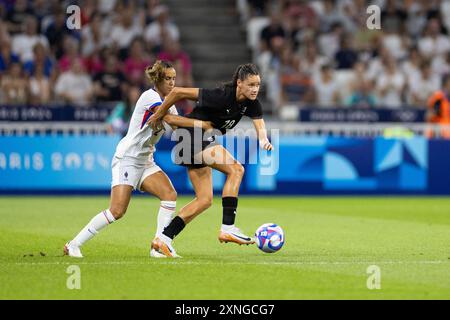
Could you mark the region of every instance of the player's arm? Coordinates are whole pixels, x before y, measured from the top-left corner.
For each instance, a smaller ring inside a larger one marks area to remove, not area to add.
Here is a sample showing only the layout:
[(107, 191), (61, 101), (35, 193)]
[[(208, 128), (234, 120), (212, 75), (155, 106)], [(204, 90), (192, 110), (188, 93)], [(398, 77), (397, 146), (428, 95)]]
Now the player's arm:
[(188, 88), (174, 87), (171, 91), (165, 98), (163, 102), (156, 112), (149, 118), (148, 122), (153, 128), (158, 127), (160, 123), (170, 107), (177, 102), (184, 99), (193, 100), (198, 100), (199, 94), (199, 88)]
[(209, 130), (213, 129), (212, 122), (208, 121), (204, 121), (196, 119), (193, 119), (177, 115), (170, 114), (166, 114), (163, 118), (163, 120), (173, 127), (200, 127), (206, 131)]
[(261, 119), (254, 119), (252, 120), (256, 131), (259, 142), (260, 147), (266, 150), (273, 150), (273, 147), (269, 140), (267, 136), (267, 132), (264, 121), (261, 117)]

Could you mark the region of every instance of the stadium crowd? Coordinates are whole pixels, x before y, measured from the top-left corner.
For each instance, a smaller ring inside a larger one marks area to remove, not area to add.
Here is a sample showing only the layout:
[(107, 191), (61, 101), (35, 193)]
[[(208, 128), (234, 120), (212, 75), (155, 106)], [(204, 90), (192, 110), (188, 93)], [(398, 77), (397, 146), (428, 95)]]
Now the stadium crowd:
[[(0, 0), (0, 103), (4, 105), (46, 105), (54, 103), (65, 103), (87, 107), (95, 103), (109, 103), (136, 99), (135, 89), (142, 89), (148, 87), (144, 73), (145, 68), (158, 59), (172, 60), (177, 71), (177, 86), (192, 86), (191, 61), (189, 55), (182, 50), (179, 41), (179, 31), (177, 25), (171, 19), (169, 9), (158, 0), (127, 1), (123, 0), (87, 0), (75, 1), (45, 0)], [(66, 22), (70, 15), (66, 10), (71, 4), (77, 4), (81, 9), (81, 29), (72, 29)]]
[[(443, 76), (450, 73), (450, 1), (432, 0), (314, 0), (310, 1), (296, 0), (237, 0), (237, 7), (248, 35), (248, 44), (252, 51), (254, 60), (262, 70), (269, 100), (279, 107), (290, 105), (312, 105), (320, 107), (344, 106), (400, 108), (404, 106), (424, 108), (433, 92), (440, 89)], [(367, 21), (372, 13), (367, 12), (368, 5), (377, 5), (380, 10), (380, 29), (369, 30)]]

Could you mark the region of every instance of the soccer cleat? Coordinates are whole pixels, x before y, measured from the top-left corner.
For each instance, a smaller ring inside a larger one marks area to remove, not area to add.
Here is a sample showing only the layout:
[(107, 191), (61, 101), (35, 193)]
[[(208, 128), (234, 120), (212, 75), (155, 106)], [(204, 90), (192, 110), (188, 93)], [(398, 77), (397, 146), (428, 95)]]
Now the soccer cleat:
[(153, 251), (154, 250), (158, 253), (170, 258), (182, 258), (176, 252), (174, 248), (173, 248), (171, 244), (168, 244), (163, 241), (158, 237), (152, 241), (151, 247)]
[(168, 258), (165, 255), (152, 248), (150, 251), (150, 257), (155, 258)]
[(221, 243), (223, 242), (228, 243), (228, 242), (232, 242), (236, 243), (240, 245), (244, 244), (248, 245), (250, 244), (254, 244), (255, 242), (252, 238), (242, 233), (240, 229), (236, 227), (232, 227), (231, 231), (227, 231), (221, 230), (218, 238)]
[(64, 250), (64, 255), (67, 255), (71, 257), (78, 258), (83, 258), (83, 256), (79, 247), (69, 242), (64, 247), (63, 252)]

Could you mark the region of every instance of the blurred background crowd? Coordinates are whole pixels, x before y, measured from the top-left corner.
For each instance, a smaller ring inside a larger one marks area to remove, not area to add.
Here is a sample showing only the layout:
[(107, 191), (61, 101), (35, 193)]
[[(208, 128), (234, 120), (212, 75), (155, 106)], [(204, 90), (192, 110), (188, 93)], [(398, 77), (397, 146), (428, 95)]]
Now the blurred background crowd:
[[(425, 107), (427, 100), (433, 92), (439, 89), (444, 75), (450, 73), (450, 1), (432, 0), (376, 0), (372, 1), (358, 0), (323, 0), (311, 1), (289, 0), (238, 0), (238, 7), (242, 21), (248, 29), (248, 43), (252, 50), (253, 58), (263, 72), (267, 86), (267, 93), (272, 103), (281, 105), (292, 104), (311, 104), (321, 107), (344, 106), (400, 108), (405, 106)], [(366, 24), (370, 15), (367, 11), (368, 5), (378, 5), (381, 15), (381, 29), (370, 30)]]
[(144, 75), (145, 68), (157, 59), (164, 59), (172, 61), (177, 71), (177, 83), (181, 86), (192, 86), (191, 62), (188, 54), (182, 50), (179, 41), (179, 31), (177, 25), (171, 22), (169, 8), (157, 0), (139, 1), (107, 0), (77, 1), (81, 9), (81, 28), (71, 30), (65, 22), (70, 15), (65, 10), (75, 1), (19, 0), (12, 1), (2, 0), (0, 6), (0, 100), (2, 104), (13, 105), (47, 105), (53, 103), (66, 103), (81, 106), (89, 106), (95, 103), (103, 103), (132, 100), (136, 101), (136, 93), (149, 86)]
[[(324, 107), (384, 107), (388, 108), (411, 107), (424, 108), (430, 95), (441, 87), (443, 76), (450, 72), (450, 1), (432, 0), (312, 0), (234, 0), (233, 5), (237, 22), (245, 33), (250, 58), (260, 67), (264, 83), (263, 95), (275, 109), (288, 105)], [(148, 87), (143, 70), (157, 59), (171, 60), (176, 66), (178, 86), (194, 86), (191, 58), (180, 43), (180, 31), (165, 2), (157, 0), (93, 0), (71, 1), (43, 0), (0, 0), (0, 103), (4, 105), (46, 105), (54, 103), (66, 103), (83, 106), (134, 99), (137, 92)], [(72, 2), (81, 6), (81, 29), (71, 31), (66, 24), (67, 14), (66, 9)], [(367, 26), (367, 7), (371, 4), (378, 5), (381, 10), (381, 29), (370, 30)], [(178, 106), (181, 113), (188, 112), (193, 106), (187, 102)]]

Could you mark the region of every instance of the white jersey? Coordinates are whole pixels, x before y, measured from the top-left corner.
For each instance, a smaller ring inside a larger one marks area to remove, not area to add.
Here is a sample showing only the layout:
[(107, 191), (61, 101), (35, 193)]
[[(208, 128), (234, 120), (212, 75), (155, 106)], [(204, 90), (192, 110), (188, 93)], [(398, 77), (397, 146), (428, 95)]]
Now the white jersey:
[[(153, 109), (162, 104), (161, 96), (153, 89), (149, 89), (141, 95), (137, 102), (131, 118), (127, 134), (119, 143), (114, 156), (119, 159), (126, 158), (136, 162), (137, 163), (147, 163), (151, 154), (155, 151), (155, 146), (158, 142), (165, 131), (164, 127), (155, 131), (147, 123), (147, 121), (153, 113)], [(169, 110), (169, 114), (178, 114), (174, 104)]]

